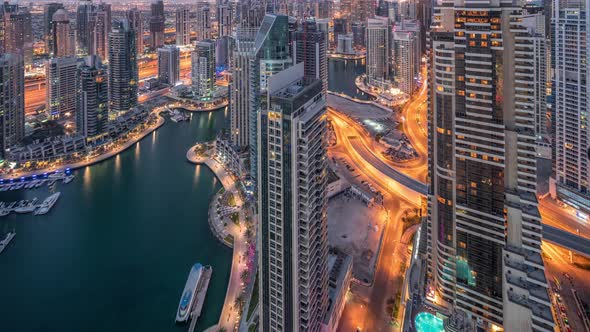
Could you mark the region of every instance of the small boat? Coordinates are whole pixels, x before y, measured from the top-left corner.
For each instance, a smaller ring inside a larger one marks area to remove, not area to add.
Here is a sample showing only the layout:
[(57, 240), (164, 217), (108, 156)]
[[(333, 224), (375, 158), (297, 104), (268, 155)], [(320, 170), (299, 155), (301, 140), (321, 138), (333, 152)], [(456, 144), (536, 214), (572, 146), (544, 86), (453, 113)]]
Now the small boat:
[(14, 237), (16, 233), (14, 232), (9, 232), (1, 242), (0, 240), (0, 253), (5, 249), (12, 240)]
[(14, 211), (17, 213), (29, 213), (35, 211), (36, 207), (34, 204), (30, 203), (29, 204), (22, 206), (17, 207)]
[(62, 193), (58, 192), (54, 194), (45, 199), (41, 205), (34, 211), (34, 215), (43, 215), (49, 212), (50, 210), (57, 201), (61, 194)]
[(7, 215), (11, 212), (7, 209), (3, 208), (1, 209), (0, 210), (0, 217), (2, 217)]
[(74, 175), (70, 175), (68, 176), (63, 179), (63, 183), (66, 184), (70, 183), (74, 178)]
[(48, 176), (48, 178), (53, 179), (63, 179), (65, 176), (65, 174), (61, 173), (53, 173)]

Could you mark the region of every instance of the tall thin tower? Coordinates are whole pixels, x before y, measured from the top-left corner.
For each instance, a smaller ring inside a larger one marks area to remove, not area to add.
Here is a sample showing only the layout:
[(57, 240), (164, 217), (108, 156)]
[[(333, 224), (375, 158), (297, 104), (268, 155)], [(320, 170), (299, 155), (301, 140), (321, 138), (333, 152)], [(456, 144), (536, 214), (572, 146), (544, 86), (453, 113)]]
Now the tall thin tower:
[(315, 79), (304, 78), (302, 63), (270, 77), (267, 93), (262, 103), (258, 124), (258, 212), (258, 248), (261, 304), (260, 317), (260, 331), (306, 331), (319, 332), (328, 305), (327, 240), (327, 205), (326, 186), (327, 182), (326, 101), (322, 91), (322, 81)]

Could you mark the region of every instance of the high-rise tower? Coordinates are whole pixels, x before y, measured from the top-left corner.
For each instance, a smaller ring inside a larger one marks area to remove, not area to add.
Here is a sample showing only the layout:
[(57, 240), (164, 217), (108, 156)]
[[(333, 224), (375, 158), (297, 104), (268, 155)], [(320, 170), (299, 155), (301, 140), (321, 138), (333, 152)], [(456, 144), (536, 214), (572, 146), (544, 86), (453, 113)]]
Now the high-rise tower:
[(369, 83), (377, 85), (390, 80), (391, 68), (391, 54), (392, 50), (391, 43), (391, 33), (392, 29), (390, 21), (386, 18), (377, 18), (373, 19), (369, 19), (366, 28), (366, 46), (367, 44), (366, 66), (367, 78)]
[(167, 84), (171, 86), (175, 86), (180, 80), (180, 49), (175, 46), (166, 46), (157, 50), (158, 60), (158, 77), (161, 83)]
[(136, 106), (137, 102), (138, 80), (138, 69), (136, 51), (136, 38), (135, 33), (127, 20), (118, 20), (114, 22), (112, 31), (109, 35), (109, 64), (108, 68), (109, 88), (110, 112), (116, 114), (127, 111)]
[(143, 30), (144, 32), (143, 24), (143, 20), (142, 16), (141, 11), (136, 8), (132, 8), (127, 11), (126, 14), (127, 19), (131, 27), (135, 31), (136, 39), (136, 51), (138, 58), (144, 51), (144, 41)]
[(240, 150), (249, 146), (250, 96), (250, 68), (254, 53), (254, 40), (256, 33), (256, 29), (250, 28), (238, 28), (236, 36), (235, 46), (231, 60), (232, 80), (230, 84), (230, 112), (231, 116), (230, 125), (231, 142)]
[(54, 14), (52, 19), (51, 38), (47, 39), (51, 41), (49, 52), (56, 57), (70, 56), (75, 55), (75, 41), (71, 30), (70, 21), (68, 17), (68, 13), (63, 9), (59, 9)]
[(3, 53), (5, 54), (0, 54), (0, 111), (0, 130), (0, 158), (4, 159), (6, 150), (18, 143), (23, 139), (24, 135), (24, 77), (24, 63), (21, 55)]
[(304, 62), (304, 73), (306, 77), (318, 79), (322, 81), (322, 94), (326, 96), (328, 87), (327, 42), (327, 34), (318, 30), (314, 21), (308, 21), (303, 23), (301, 29), (293, 33), (292, 47), (293, 63)]
[(89, 56), (84, 58), (84, 62), (78, 66), (77, 73), (77, 89), (78, 91), (76, 113), (76, 132), (79, 134), (91, 139), (102, 134), (107, 130), (108, 116), (108, 82), (107, 67), (101, 64), (101, 59), (97, 56)]
[(44, 19), (43, 26), (44, 35), (43, 36), (46, 43), (46, 50), (50, 53), (54, 49), (53, 44), (53, 30), (52, 32), (53, 24), (53, 14), (60, 9), (64, 9), (63, 3), (48, 3), (44, 5), (44, 11), (43, 15)]
[(176, 9), (176, 45), (190, 45), (190, 10), (186, 7), (181, 7)]
[(258, 128), (258, 247), (261, 308), (260, 313), (260, 331), (319, 331), (326, 311), (328, 298), (327, 247), (327, 151), (326, 100), (322, 93), (322, 81), (303, 77), (303, 64), (300, 63), (270, 78), (259, 115)]
[(75, 116), (76, 106), (76, 77), (77, 61), (76, 57), (71, 56), (49, 59), (46, 64), (46, 108), (48, 116), (52, 118), (71, 117)]
[(436, 291), (436, 303), (466, 313), (469, 323), (479, 325), (486, 330), (501, 327), (506, 331), (553, 331), (553, 321), (541, 253), (542, 225), (536, 198), (536, 176), (534, 91), (535, 87), (533, 58), (534, 47), (530, 32), (521, 25), (522, 10), (518, 3), (465, 1), (455, 0), (435, 9), (433, 27), (429, 35), (429, 174), (430, 182), (428, 207), (427, 236), (430, 286)]
[(588, 39), (590, 35), (590, 0), (566, 0), (553, 2), (552, 60), (554, 73), (553, 85), (555, 120), (555, 177), (557, 198), (586, 211), (590, 211), (590, 128), (588, 119), (590, 106), (590, 68), (588, 64), (590, 53), (590, 43)]
[(191, 55), (192, 77), (193, 93), (200, 98), (210, 98), (214, 92), (216, 80), (215, 73), (215, 42), (211, 40), (197, 41), (195, 49)]
[(150, 34), (151, 38), (150, 41), (152, 49), (156, 49), (164, 45), (165, 14), (164, 11), (164, 4), (162, 0), (156, 0), (150, 4), (151, 14), (149, 22), (150, 30)]

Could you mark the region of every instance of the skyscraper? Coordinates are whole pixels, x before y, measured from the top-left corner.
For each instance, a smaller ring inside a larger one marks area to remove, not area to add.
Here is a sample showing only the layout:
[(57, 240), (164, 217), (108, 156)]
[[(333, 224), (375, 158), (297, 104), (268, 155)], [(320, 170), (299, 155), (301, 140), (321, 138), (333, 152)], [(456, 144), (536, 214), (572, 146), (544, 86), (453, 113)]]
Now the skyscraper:
[(261, 331), (320, 331), (320, 326), (326, 311), (328, 298), (327, 247), (327, 205), (326, 186), (327, 182), (326, 101), (322, 93), (322, 84), (320, 80), (303, 78), (303, 65), (299, 64), (270, 78), (266, 95), (263, 100), (258, 123), (258, 227), (259, 289), (261, 302), (260, 317)]
[(369, 19), (366, 28), (366, 54), (366, 70), (369, 83), (377, 85), (390, 80), (391, 49), (391, 26), (389, 20), (385, 18), (376, 18), (374, 19)]
[(181, 7), (176, 9), (176, 45), (190, 45), (190, 10), (186, 7)]
[(158, 58), (158, 77), (161, 83), (167, 84), (171, 86), (175, 86), (178, 81), (180, 81), (180, 51), (178, 47), (174, 46), (166, 46), (157, 50)]
[(231, 60), (232, 80), (230, 84), (230, 127), (231, 143), (239, 149), (243, 149), (249, 146), (250, 96), (250, 68), (254, 53), (254, 39), (256, 35), (256, 29), (250, 28), (238, 28), (236, 35), (235, 46)]
[(249, 131), (250, 135), (250, 169), (252, 178), (256, 179), (258, 173), (257, 166), (257, 126), (258, 112), (260, 108), (261, 98), (262, 94), (266, 93), (268, 82), (271, 76), (291, 66), (292, 60), (290, 56), (289, 37), (289, 24), (288, 17), (284, 15), (280, 15), (266, 14), (264, 18), (255, 38), (254, 49), (254, 58), (251, 62), (250, 75), (250, 119), (249, 123), (250, 127)]
[(507, 331), (553, 331), (553, 321), (541, 253), (542, 225), (536, 198), (536, 176), (534, 95), (530, 93), (534, 88), (532, 55), (535, 49), (529, 31), (521, 26), (522, 10), (517, 3), (478, 3), (473, 9), (460, 0), (435, 9), (429, 49), (429, 176), (430, 180), (427, 231), (429, 283), (435, 292), (437, 304), (465, 313), (470, 324), (477, 324), (486, 330), (500, 327)]
[(0, 158), (4, 159), (6, 150), (18, 143), (23, 139), (24, 135), (24, 63), (22, 57), (18, 55), (5, 53), (0, 55), (0, 111), (0, 141)]
[(77, 7), (76, 26), (77, 46), (79, 53), (83, 54), (87, 54), (91, 43), (92, 31), (90, 23), (90, 16), (94, 9), (93, 3), (89, 0), (80, 0)]
[(216, 77), (215, 76), (215, 42), (211, 40), (204, 40), (202, 41), (198, 41), (194, 50), (191, 55), (191, 64), (192, 70), (191, 74), (192, 78), (192, 85), (194, 94), (200, 98), (210, 98), (215, 90)]
[(71, 30), (70, 21), (68, 17), (68, 13), (63, 9), (59, 9), (54, 14), (52, 20), (51, 37), (48, 39), (51, 40), (51, 48), (49, 49), (49, 53), (56, 57), (70, 56), (75, 55), (75, 41), (73, 38), (74, 35)]
[(164, 45), (164, 38), (165, 20), (164, 5), (163, 0), (156, 0), (150, 4), (151, 14), (149, 22), (150, 28), (150, 34), (151, 38), (150, 41), (152, 49), (156, 49)]
[(93, 7), (91, 12), (89, 14), (89, 28), (91, 32), (89, 39), (89, 44), (88, 55), (97, 55), (104, 59), (108, 58), (108, 35), (111, 30), (111, 6), (112, 5), (100, 2), (97, 6)]
[(51, 53), (54, 48), (53, 43), (53, 16), (58, 9), (64, 9), (63, 3), (48, 3), (44, 5), (44, 13), (43, 15), (44, 19), (43, 28), (44, 34), (43, 36), (46, 43), (46, 48), (47, 52)]
[(197, 18), (196, 16), (197, 28), (197, 40), (207, 40), (212, 38), (211, 33), (211, 16), (209, 4), (208, 2), (198, 2), (196, 12)]
[(109, 35), (109, 64), (108, 68), (110, 111), (115, 114), (127, 111), (136, 106), (137, 102), (138, 80), (138, 71), (136, 51), (136, 38), (135, 33), (132, 29), (127, 20), (115, 20), (112, 31)]
[(131, 27), (135, 31), (136, 39), (136, 53), (138, 57), (144, 52), (143, 20), (142, 16), (141, 11), (136, 8), (132, 8), (127, 11), (126, 14), (127, 19)]
[(293, 63), (303, 62), (304, 66), (304, 73), (306, 78), (315, 78), (322, 81), (322, 94), (326, 97), (328, 86), (327, 43), (327, 35), (323, 32), (317, 30), (316, 25), (314, 21), (308, 21), (303, 23), (301, 29), (293, 33), (292, 42), (293, 52), (292, 50), (293, 59)]
[(77, 89), (78, 93), (77, 97), (76, 116), (76, 132), (79, 134), (91, 139), (102, 134), (107, 130), (108, 116), (108, 82), (107, 67), (102, 64), (100, 57), (96, 56), (86, 56), (83, 63), (79, 64), (77, 71)]
[(218, 24), (218, 36), (221, 37), (230, 35), (232, 31), (233, 19), (233, 13), (231, 5), (228, 0), (217, 0), (217, 12), (216, 16)]
[(553, 11), (552, 58), (554, 74), (553, 85), (555, 120), (555, 179), (556, 185), (555, 192), (560, 200), (586, 211), (590, 211), (590, 165), (589, 160), (590, 146), (589, 123), (588, 119), (590, 106), (590, 90), (588, 58), (590, 54), (590, 44), (588, 40), (590, 24), (590, 2), (586, 0), (566, 0), (553, 2)]
[(76, 107), (76, 79), (77, 61), (76, 57), (70, 56), (49, 59), (46, 63), (46, 105), (47, 115), (51, 118), (71, 117), (75, 115)]
[(32, 65), (33, 51), (33, 40), (31, 14), (27, 8), (14, 5), (10, 6), (5, 6), (4, 19), (4, 52), (9, 53), (18, 54), (23, 57), (24, 65), (28, 66)]
[(405, 28), (404, 19), (400, 25), (396, 27), (393, 32), (393, 65), (394, 79), (399, 89), (410, 96), (414, 90), (416, 78), (420, 69), (420, 44), (419, 40), (420, 36), (419, 31), (412, 31)]

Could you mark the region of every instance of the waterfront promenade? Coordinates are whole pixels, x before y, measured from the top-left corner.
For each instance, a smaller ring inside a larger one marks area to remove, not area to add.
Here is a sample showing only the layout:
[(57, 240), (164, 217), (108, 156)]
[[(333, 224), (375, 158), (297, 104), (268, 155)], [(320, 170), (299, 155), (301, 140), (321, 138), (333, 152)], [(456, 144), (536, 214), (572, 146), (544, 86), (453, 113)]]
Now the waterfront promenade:
[[(241, 279), (242, 274), (246, 268), (244, 253), (248, 250), (247, 238), (245, 234), (245, 228), (232, 222), (227, 223), (227, 227), (223, 225), (223, 221), (215, 215), (211, 216), (211, 212), (217, 212), (210, 209), (209, 220), (213, 223), (212, 230), (217, 232), (223, 229), (223, 233), (215, 235), (219, 238), (224, 239), (227, 233), (233, 237), (233, 250), (231, 271), (225, 299), (219, 321), (217, 325), (206, 330), (209, 331), (217, 331), (223, 329), (228, 332), (234, 331), (240, 320), (240, 310), (235, 307), (236, 300), (240, 295), (244, 286)], [(222, 184), (226, 192), (233, 194), (236, 206), (240, 212), (240, 220), (245, 220), (245, 213), (242, 208), (244, 203), (239, 195), (236, 182), (220, 163), (213, 159), (207, 156), (197, 156), (195, 152), (195, 145), (187, 151), (186, 157), (191, 163), (207, 165)]]
[(129, 148), (160, 127), (165, 124), (165, 119), (160, 114), (160, 110), (154, 112), (157, 116), (157, 121), (140, 132), (131, 135), (128, 140), (124, 143), (107, 152), (92, 158), (88, 158), (77, 162), (66, 164), (61, 164), (31, 171), (19, 172), (14, 173), (2, 179), (6, 181), (7, 180), (16, 179), (29, 176), (36, 174), (40, 174), (48, 172), (53, 172), (57, 170), (71, 169), (72, 170), (96, 164), (113, 157)]

